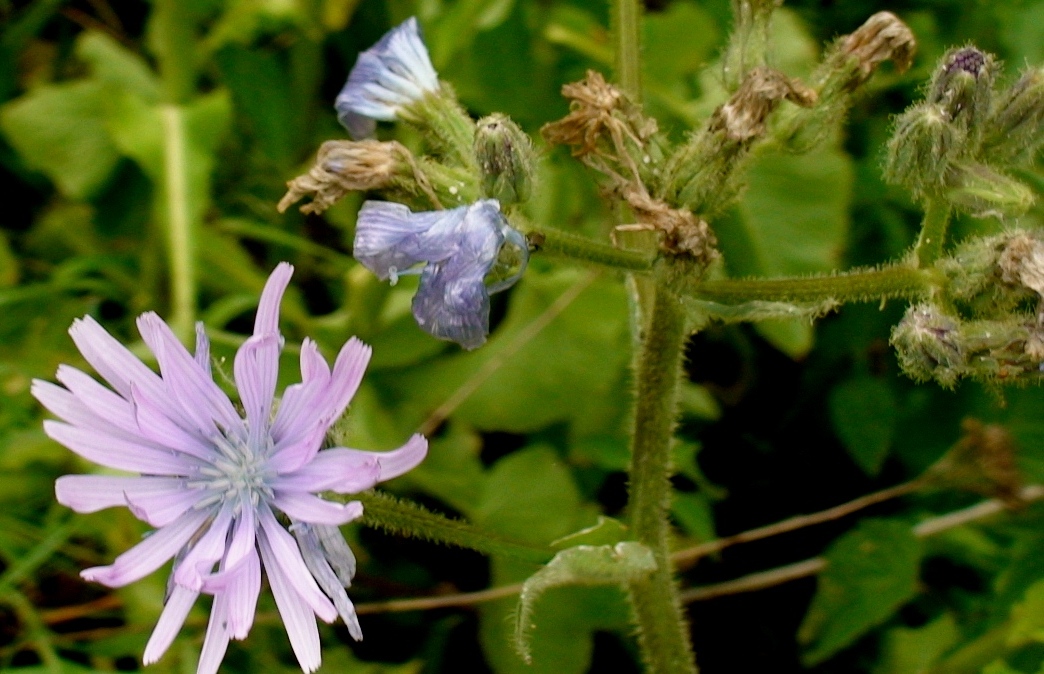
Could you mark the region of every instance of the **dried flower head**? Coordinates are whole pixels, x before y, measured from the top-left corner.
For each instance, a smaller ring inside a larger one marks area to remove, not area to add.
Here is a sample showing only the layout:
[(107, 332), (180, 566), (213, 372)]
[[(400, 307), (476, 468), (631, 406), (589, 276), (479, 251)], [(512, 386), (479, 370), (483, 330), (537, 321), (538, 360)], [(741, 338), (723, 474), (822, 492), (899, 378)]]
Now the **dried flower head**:
[[(320, 665), (321, 653), (315, 617), (331, 623), (339, 614), (356, 640), (363, 635), (347, 592), (355, 562), (337, 527), (362, 515), (360, 502), (338, 503), (317, 497), (318, 492), (355, 493), (410, 470), (426, 456), (427, 440), (416, 434), (399, 450), (380, 454), (339, 447), (320, 451), (329, 428), (343, 413), (357, 389), (370, 356), (370, 348), (353, 338), (344, 345), (331, 369), (313, 341), (306, 339), (301, 348), (301, 382), (287, 388), (278, 404), (275, 397), (279, 355), (284, 342), (278, 329), (279, 305), (294, 268), (284, 262), (275, 268), (262, 293), (253, 333), (236, 352), (233, 371), (245, 419), (211, 376), (208, 338), (199, 324), (194, 357), (154, 312), (138, 318), (140, 334), (160, 364), (157, 375), (88, 316), (75, 322), (69, 332), (78, 348), (111, 389), (81, 371), (62, 365), (56, 376), (65, 387), (34, 380), (32, 394), (62, 421), (45, 421), (45, 433), (84, 458), (111, 469), (133, 472), (138, 476), (66, 475), (56, 482), (57, 501), (81, 513), (123, 505), (156, 530), (109, 565), (83, 570), (83, 577), (115, 588), (135, 582), (174, 558), (165, 606), (143, 655), (146, 665), (159, 659), (173, 641), (199, 594), (213, 595), (213, 606), (198, 667), (199, 674), (216, 673), (230, 639), (245, 639), (252, 625), (264, 568), (296, 657), (305, 673)], [(287, 519), (297, 541), (280, 521)]]
[(731, 98), (716, 111), (710, 123), (711, 129), (723, 128), (729, 139), (738, 142), (746, 142), (764, 135), (768, 116), (774, 111), (781, 101), (787, 100), (804, 107), (814, 105), (817, 99), (816, 92), (795, 79), (790, 78), (778, 71), (767, 67), (758, 67), (751, 71)]
[(846, 57), (857, 57), (859, 77), (848, 83), (846, 88), (852, 89), (867, 80), (881, 62), (890, 59), (894, 62), (897, 70), (904, 72), (910, 67), (917, 47), (915, 37), (909, 27), (891, 12), (878, 12), (870, 17), (866, 22), (855, 31), (841, 40), (839, 52)]

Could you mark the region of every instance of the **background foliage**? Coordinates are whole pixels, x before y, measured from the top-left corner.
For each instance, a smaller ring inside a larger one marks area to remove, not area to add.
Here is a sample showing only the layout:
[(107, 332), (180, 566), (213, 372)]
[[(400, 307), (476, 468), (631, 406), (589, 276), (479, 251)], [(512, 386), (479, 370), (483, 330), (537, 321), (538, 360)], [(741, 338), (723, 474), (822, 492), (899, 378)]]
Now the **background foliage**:
[[(176, 202), (198, 226), (198, 314), (215, 338), (215, 355), (229, 357), (248, 326), (260, 287), (276, 261), (291, 260), (298, 270), (282, 316), (289, 343), (283, 373), (293, 373), (293, 340), (312, 334), (329, 354), (353, 334), (375, 346), (371, 371), (339, 432), (350, 447), (393, 448), (419, 427), (433, 433), (429, 460), (389, 488), (505, 536), (542, 545), (595, 523), (599, 515), (620, 516), (625, 505), (631, 347), (623, 279), (536, 259), (516, 289), (494, 298), (492, 340), (468, 354), (419, 332), (410, 315), (411, 280), (389, 289), (352, 261), (350, 248), (359, 194), (319, 217), (275, 212), (286, 181), (306, 169), (321, 141), (344, 137), (330, 105), (357, 53), (410, 14), (421, 18), (435, 66), (474, 115), (504, 111), (530, 132), (567, 112), (559, 86), (612, 65), (603, 0), (195, 0), (180, 2), (0, 1), (0, 172), (5, 195), (0, 240), (0, 666), (19, 671), (134, 671), (164, 596), (160, 577), (113, 592), (78, 579), (79, 568), (108, 561), (145, 531), (125, 510), (76, 517), (53, 502), (53, 479), (87, 467), (43, 435), (29, 381), (52, 376), (59, 362), (83, 365), (65, 332), (74, 317), (90, 313), (128, 344), (137, 340), (132, 319), (146, 309), (191, 320), (170, 282), (164, 224)], [(848, 306), (816, 324), (788, 321), (708, 328), (689, 344), (673, 508), (679, 548), (833, 505), (916, 477), (958, 440), (963, 417), (1003, 424), (1016, 438), (1023, 481), (1044, 482), (1044, 396), (1039, 389), (991, 390), (968, 384), (951, 393), (902, 378), (886, 341), (903, 303)], [(703, 586), (823, 554), (830, 564), (821, 576), (690, 604), (695, 648), (704, 671), (1036, 672), (1044, 669), (1044, 510), (1038, 505), (929, 538), (914, 537), (912, 524), (981, 501), (981, 494), (935, 489), (888, 502), (850, 518), (724, 551), (684, 573), (684, 585)], [(715, 224), (730, 274), (759, 276), (825, 271), (894, 259), (910, 248), (921, 214), (903, 191), (884, 185), (879, 171), (892, 117), (913, 100), (945, 48), (970, 41), (1001, 56), (1010, 75), (1023, 65), (1044, 63), (1044, 2), (913, 1), (841, 3), (794, 0), (775, 17), (775, 65), (794, 77), (809, 73), (824, 44), (883, 8), (898, 13), (919, 38), (919, 56), (909, 73), (879, 72), (853, 108), (845, 136), (810, 156), (760, 156), (740, 204)], [(395, 672), (586, 672), (637, 661), (625, 607), (614, 588), (549, 590), (536, 607), (532, 666), (524, 665), (508, 642), (514, 598), (451, 609), (363, 615), (364, 642), (354, 644), (341, 626), (324, 628), (324, 671)], [(648, 111), (679, 138), (724, 98), (715, 63), (730, 27), (726, 0), (648, 2), (644, 73)], [(361, 570), (351, 594), (356, 603), (476, 590), (523, 580), (535, 567), (352, 528)], [(531, 220), (606, 238), (612, 222), (590, 177), (561, 150), (544, 152)], [(270, 598), (249, 640), (230, 647), (226, 671), (297, 671)], [(192, 671), (206, 619), (200, 608), (155, 672)], [(957, 235), (999, 231), (1003, 222), (960, 219)], [(167, 122), (175, 103), (184, 135), (172, 140)], [(387, 127), (381, 134), (415, 145), (407, 129)], [(171, 172), (181, 176), (183, 191), (171, 194)], [(1039, 207), (1019, 224), (1039, 225)], [(171, 142), (182, 152), (172, 166)]]

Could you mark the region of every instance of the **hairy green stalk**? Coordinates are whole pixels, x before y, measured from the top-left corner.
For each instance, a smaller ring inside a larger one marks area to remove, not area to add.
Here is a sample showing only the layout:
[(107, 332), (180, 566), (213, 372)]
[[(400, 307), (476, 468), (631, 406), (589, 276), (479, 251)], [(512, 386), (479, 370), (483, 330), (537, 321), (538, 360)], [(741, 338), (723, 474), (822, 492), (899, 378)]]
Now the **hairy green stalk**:
[(875, 269), (861, 270), (822, 276), (715, 280), (692, 284), (678, 290), (684, 295), (725, 304), (737, 304), (750, 301), (801, 302), (831, 300), (839, 302), (872, 301), (895, 297), (911, 298), (926, 295), (943, 283), (942, 275), (931, 269), (917, 269), (901, 263)]
[(679, 599), (669, 555), (669, 527), (668, 516), (671, 494), (670, 474), (671, 466), (670, 450), (676, 415), (677, 395), (683, 347), (687, 334), (684, 315), (679, 299), (661, 286), (654, 295), (649, 329), (638, 360), (636, 376), (637, 390), (630, 476), (629, 510), (632, 529), (636, 540), (652, 550), (658, 568), (646, 578), (628, 584), (629, 596), (637, 620), (639, 641), (647, 671), (657, 674), (693, 674), (697, 671), (686, 621)]
[(392, 533), (474, 550), (485, 554), (509, 557), (537, 564), (545, 564), (555, 555), (551, 549), (507, 540), (482, 531), (463, 521), (451, 519), (428, 510), (417, 504), (402, 500), (383, 492), (369, 491), (351, 497), (362, 502), (365, 514), (361, 522), (365, 525), (386, 530)]
[(577, 260), (614, 269), (636, 272), (651, 272), (655, 258), (655, 254), (623, 249), (595, 241), (583, 236), (552, 228), (539, 227), (537, 228), (523, 228), (531, 244), (541, 251), (548, 254)]
[(942, 255), (944, 245), (951, 214), (951, 207), (945, 200), (937, 197), (927, 199), (922, 228), (914, 250), (919, 267), (923, 268), (929, 266), (939, 259)]

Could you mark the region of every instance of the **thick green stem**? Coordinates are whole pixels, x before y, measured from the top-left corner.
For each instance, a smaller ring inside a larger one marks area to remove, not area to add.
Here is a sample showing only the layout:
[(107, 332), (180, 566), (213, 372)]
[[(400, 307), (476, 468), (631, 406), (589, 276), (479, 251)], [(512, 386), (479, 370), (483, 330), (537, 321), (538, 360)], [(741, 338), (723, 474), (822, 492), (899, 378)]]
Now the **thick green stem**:
[(151, 18), (152, 47), (157, 59), (166, 100), (170, 103), (186, 103), (195, 93), (195, 86), (197, 53), (193, 23), (182, 0), (156, 0)]
[(188, 171), (183, 111), (178, 105), (165, 105), (160, 108), (164, 134), (164, 151), (163, 194), (166, 202), (163, 206), (165, 218), (171, 291), (171, 308), (170, 323), (175, 333), (184, 341), (192, 334), (196, 313), (196, 288), (195, 265), (196, 260), (195, 227), (189, 205)]
[(919, 268), (928, 267), (941, 257), (951, 213), (950, 205), (945, 200), (938, 198), (930, 198), (927, 202), (921, 232), (915, 247), (915, 254)]
[(611, 0), (611, 27), (614, 38), (616, 74), (616, 79), (620, 87), (632, 101), (637, 103), (642, 101), (641, 82), (641, 3), (637, 0)]
[(925, 295), (943, 283), (942, 275), (930, 269), (918, 269), (903, 265), (893, 265), (876, 269), (862, 270), (825, 276), (760, 279), (733, 279), (708, 281), (679, 288), (682, 294), (700, 299), (729, 304), (737, 304), (750, 301), (799, 302), (834, 300), (838, 302), (875, 301), (892, 297), (915, 297)]
[(365, 525), (383, 529), (392, 533), (470, 549), (487, 554), (510, 557), (537, 564), (544, 564), (553, 557), (553, 550), (508, 540), (486, 533), (463, 521), (450, 519), (442, 515), (429, 511), (418, 505), (378, 491), (371, 491), (351, 496), (353, 499), (361, 501), (364, 507), (364, 516), (361, 522)]
[(614, 269), (637, 272), (647, 272), (651, 270), (656, 255), (637, 251), (622, 249), (565, 231), (544, 227), (523, 229), (531, 244), (544, 253), (582, 261)]
[(684, 342), (687, 335), (684, 315), (678, 298), (661, 286), (654, 295), (650, 324), (637, 365), (637, 388), (630, 482), (629, 509), (632, 529), (636, 540), (652, 549), (658, 569), (647, 578), (629, 584), (629, 596), (635, 612), (642, 655), (648, 671), (655, 674), (693, 674), (697, 671), (689, 637), (688, 626), (681, 607), (669, 557), (670, 451), (675, 421), (678, 383)]

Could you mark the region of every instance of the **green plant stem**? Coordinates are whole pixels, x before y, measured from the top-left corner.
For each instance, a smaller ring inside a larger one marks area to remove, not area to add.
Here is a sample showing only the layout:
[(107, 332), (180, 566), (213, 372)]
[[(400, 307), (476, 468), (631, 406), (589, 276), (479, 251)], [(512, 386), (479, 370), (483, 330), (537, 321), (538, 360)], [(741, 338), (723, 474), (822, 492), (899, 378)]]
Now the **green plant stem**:
[(611, 27), (615, 45), (616, 80), (623, 91), (633, 102), (640, 103), (642, 99), (641, 82), (641, 3), (637, 0), (611, 0)]
[(183, 340), (187, 340), (192, 333), (196, 314), (196, 284), (195, 267), (196, 259), (195, 224), (189, 209), (188, 171), (183, 109), (176, 105), (163, 105), (160, 110), (164, 133), (164, 153), (163, 194), (166, 201), (164, 205), (171, 293), (171, 310), (170, 323), (174, 332)]
[(531, 243), (542, 252), (549, 254), (587, 262), (613, 269), (637, 272), (647, 272), (651, 270), (655, 259), (655, 254), (623, 249), (595, 241), (586, 237), (561, 230), (546, 227), (526, 228), (522, 228)]
[(951, 213), (950, 205), (944, 200), (940, 198), (929, 198), (927, 202), (921, 231), (917, 242), (914, 251), (918, 266), (922, 268), (928, 267), (941, 257)]
[(653, 295), (651, 320), (637, 365), (637, 389), (630, 480), (629, 510), (632, 529), (636, 540), (652, 549), (658, 569), (647, 578), (629, 584), (629, 594), (638, 624), (639, 642), (647, 671), (657, 674), (694, 674), (696, 669), (687, 626), (679, 599), (669, 555), (670, 451), (676, 415), (677, 392), (683, 347), (687, 335), (683, 310), (677, 297), (662, 287)]
[(732, 279), (707, 281), (679, 289), (682, 294), (705, 300), (729, 304), (736, 304), (753, 301), (819, 301), (832, 299), (839, 302), (874, 301), (892, 297), (914, 297), (926, 294), (943, 283), (942, 275), (930, 269), (918, 269), (902, 264), (895, 264), (876, 269), (862, 270), (823, 276), (764, 279)]
[(151, 31), (155, 38), (152, 44), (157, 59), (166, 101), (177, 104), (187, 102), (195, 93), (195, 88), (197, 51), (193, 32), (194, 26), (186, 11), (186, 3), (181, 0), (155, 0), (153, 13), (150, 19)]
[(486, 533), (463, 521), (450, 519), (442, 515), (429, 511), (418, 505), (378, 491), (371, 491), (354, 495), (353, 499), (361, 501), (365, 510), (362, 524), (398, 534), (474, 550), (487, 554), (506, 556), (537, 564), (545, 564), (555, 555), (550, 549), (511, 541)]

